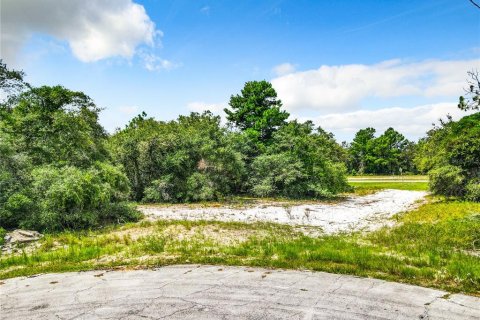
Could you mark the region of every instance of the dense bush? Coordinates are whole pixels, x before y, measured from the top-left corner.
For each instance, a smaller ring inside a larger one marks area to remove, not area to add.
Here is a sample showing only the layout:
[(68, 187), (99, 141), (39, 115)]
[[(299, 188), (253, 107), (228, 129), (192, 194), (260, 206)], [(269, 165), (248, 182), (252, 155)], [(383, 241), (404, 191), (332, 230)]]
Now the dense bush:
[(181, 116), (175, 121), (165, 122), (157, 121), (142, 114), (135, 118), (122, 130), (117, 131), (110, 140), (109, 146), (114, 158), (125, 168), (133, 189), (133, 199), (137, 201), (160, 202), (179, 202), (213, 200), (236, 194), (250, 194), (258, 196), (315, 197), (330, 196), (349, 189), (345, 176), (345, 151), (337, 144), (332, 135), (314, 126), (312, 122), (300, 123), (296, 121), (286, 122), (288, 114), (280, 109), (282, 105), (271, 85), (264, 81), (247, 83), (240, 95), (232, 96), (230, 103), (232, 110), (226, 110), (230, 124), (228, 129), (220, 126), (220, 118), (208, 112), (202, 114), (194, 113), (188, 116)]
[(99, 109), (88, 96), (83, 93), (69, 90), (60, 86), (33, 88), (23, 82), (23, 74), (7, 70), (5, 65), (0, 62), (0, 97), (8, 97), (0, 102), (0, 228), (27, 228), (42, 231), (89, 228), (112, 222), (138, 220), (138, 212), (126, 205), (130, 191), (129, 182), (122, 168), (111, 165), (106, 147), (107, 136), (104, 130), (98, 122)]
[(447, 165), (431, 170), (429, 173), (429, 186), (431, 191), (435, 194), (449, 196), (463, 196), (465, 191), (465, 177), (463, 176), (461, 168), (449, 165)]
[[(479, 201), (476, 196), (477, 185), (480, 178), (480, 113), (476, 113), (465, 117), (456, 122), (451, 120), (441, 122), (440, 126), (434, 128), (428, 132), (428, 136), (420, 141), (417, 154), (415, 160), (419, 168), (426, 171), (431, 171), (431, 177), (439, 181), (442, 179), (446, 185), (451, 180), (452, 186), (441, 186), (440, 182), (431, 182), (432, 189), (435, 193), (450, 196), (454, 195), (463, 196), (467, 196), (470, 200)], [(442, 173), (446, 177), (441, 177)]]
[(20, 150), (28, 155), (34, 165), (53, 164), (58, 166), (69, 165), (86, 167), (99, 160), (105, 161), (108, 156), (104, 145), (107, 137), (105, 131), (98, 122), (98, 114), (100, 110), (87, 95), (81, 92), (75, 92), (59, 86), (52, 87), (45, 86), (37, 88), (33, 88), (20, 94), (13, 105), (3, 105), (2, 124), (4, 131), (14, 134), (16, 150)]
[(157, 202), (180, 202), (214, 200), (239, 193), (260, 196), (309, 197), (321, 197), (330, 196), (349, 189), (345, 176), (345, 169), (342, 163), (345, 157), (345, 152), (335, 141), (333, 136), (314, 126), (312, 122), (300, 123), (292, 121), (272, 130), (272, 135), (265, 141), (251, 127), (239, 132), (226, 130), (220, 126), (220, 119), (207, 112), (203, 114), (193, 113), (189, 116), (181, 116), (177, 121), (159, 122), (142, 115), (136, 118), (122, 130), (118, 131), (111, 139), (110, 146), (115, 159), (124, 166), (134, 189), (133, 198), (138, 201)]
[(345, 175), (346, 170), (342, 162), (344, 158), (344, 151), (335, 141), (331, 135), (319, 128), (315, 129), (312, 122), (300, 123), (296, 121), (291, 121), (274, 133), (271, 143), (266, 150), (265, 154), (257, 157), (252, 163), (250, 177), (248, 183), (253, 194), (260, 196), (309, 197), (320, 197), (331, 196), (339, 192), (350, 190)]
[(260, 197), (271, 196), (300, 197), (304, 192), (303, 185), (306, 178), (303, 172), (303, 166), (301, 162), (287, 154), (270, 154), (257, 157), (252, 163), (249, 183), (253, 194)]
[(13, 194), (6, 200), (0, 213), (0, 219), (3, 225), (10, 228), (17, 227), (39, 230), (46, 230), (50, 231), (68, 229), (79, 229), (97, 227), (108, 222), (129, 221), (138, 219), (138, 213), (126, 205), (121, 203), (127, 200), (129, 192), (128, 181), (125, 175), (117, 168), (104, 163), (99, 163), (88, 169), (82, 169), (70, 166), (59, 168), (52, 166), (37, 167), (32, 171), (30, 184), (20, 191)]
[(480, 182), (478, 181), (470, 181), (466, 186), (465, 190), (466, 195), (466, 199), (472, 201), (480, 202)]
[(202, 114), (194, 113), (188, 116), (180, 116), (177, 121), (164, 122), (156, 121), (143, 115), (136, 118), (124, 129), (116, 133), (112, 138), (110, 144), (114, 158), (124, 166), (134, 189), (133, 198), (138, 201), (169, 202), (202, 201), (218, 199), (234, 193), (240, 188), (245, 172), (245, 166), (242, 154), (234, 149), (230, 142), (228, 132), (220, 126), (220, 118), (206, 111)]
[(326, 197), (348, 189), (345, 174), (345, 152), (335, 141), (332, 135), (308, 122), (286, 121), (289, 114), (281, 109), (282, 104), (271, 84), (265, 81), (247, 83), (240, 94), (232, 97), (230, 103), (231, 110), (226, 110), (230, 122), (228, 127), (221, 126), (219, 117), (208, 112), (191, 114), (170, 122), (157, 121), (142, 114), (136, 117), (122, 130), (109, 137), (98, 122), (99, 109), (87, 95), (58, 86), (33, 87), (23, 82), (23, 73), (9, 71), (0, 61), (1, 82), (0, 103), (0, 227), (9, 228), (19, 227), (47, 231), (90, 228), (113, 222), (131, 221), (138, 218), (138, 213), (125, 204), (127, 200), (161, 202), (183, 202), (216, 200), (236, 194), (251, 194), (259, 196), (309, 197)]

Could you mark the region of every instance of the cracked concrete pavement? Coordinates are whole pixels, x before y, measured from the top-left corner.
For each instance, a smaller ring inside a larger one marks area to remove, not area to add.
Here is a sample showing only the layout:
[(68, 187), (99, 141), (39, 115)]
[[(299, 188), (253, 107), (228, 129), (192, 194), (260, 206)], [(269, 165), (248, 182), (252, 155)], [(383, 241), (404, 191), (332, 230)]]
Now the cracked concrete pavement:
[(450, 319), (480, 319), (480, 298), (457, 294), (449, 295), (443, 291), (373, 279), (319, 272), (275, 270), (241, 267), (181, 265), (164, 267), (153, 270), (119, 271), (97, 271), (43, 275), (2, 280), (0, 287), (0, 319), (7, 319)]

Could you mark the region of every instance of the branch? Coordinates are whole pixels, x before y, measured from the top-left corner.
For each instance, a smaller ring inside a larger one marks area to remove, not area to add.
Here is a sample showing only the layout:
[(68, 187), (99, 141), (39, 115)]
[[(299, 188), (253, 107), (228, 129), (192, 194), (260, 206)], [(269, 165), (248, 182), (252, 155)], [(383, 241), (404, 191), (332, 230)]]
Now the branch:
[(469, 0), (471, 3), (479, 9), (480, 9), (480, 5), (473, 1), (474, 0)]

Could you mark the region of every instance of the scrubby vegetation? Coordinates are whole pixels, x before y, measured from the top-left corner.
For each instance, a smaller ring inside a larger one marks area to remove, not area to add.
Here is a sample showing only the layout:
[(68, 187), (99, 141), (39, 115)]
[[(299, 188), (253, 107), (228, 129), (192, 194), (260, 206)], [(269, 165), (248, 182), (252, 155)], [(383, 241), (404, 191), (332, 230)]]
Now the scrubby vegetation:
[[(309, 122), (290, 120), (270, 83), (263, 81), (247, 82), (240, 94), (232, 96), (227, 111), (228, 125), (222, 126), (219, 117), (209, 112), (193, 113), (168, 122), (155, 120), (142, 113), (112, 135), (108, 135), (98, 122), (99, 109), (87, 95), (58, 86), (32, 87), (23, 80), (23, 73), (8, 69), (0, 62), (0, 87), (2, 100), (0, 104), (0, 245), (6, 230), (19, 227), (43, 231), (48, 234), (34, 246), (30, 245), (11, 255), (0, 255), (0, 278), (45, 272), (138, 266), (155, 266), (177, 263), (202, 263), (310, 269), (377, 277), (480, 295), (480, 272), (478, 260), (480, 225), (480, 206), (472, 201), (480, 201), (480, 112), (455, 122), (450, 119), (428, 132), (427, 137), (414, 144), (391, 128), (376, 138), (373, 128), (361, 129), (350, 146), (340, 146), (331, 134)], [(140, 217), (131, 202), (181, 203), (203, 201), (222, 201), (252, 196), (291, 199), (321, 199), (354, 190), (358, 194), (366, 194), (385, 188), (426, 191), (428, 183), (423, 181), (347, 182), (346, 172), (373, 174), (429, 172), (429, 187), (438, 197), (414, 211), (397, 215), (398, 225), (366, 234), (355, 233), (331, 236), (305, 235), (300, 228), (270, 224), (254, 224), (174, 221), (136, 222)], [(463, 100), (463, 108), (475, 109), (477, 99)]]
[(474, 201), (478, 201), (479, 197), (480, 181), (480, 113), (477, 113), (467, 116), (456, 122), (449, 118), (448, 121), (441, 122), (440, 126), (436, 127), (429, 131), (427, 137), (423, 139), (419, 142), (419, 149), (416, 158), (417, 165), (423, 170), (430, 172), (430, 189), (436, 194), (450, 196), (465, 197)]
[[(289, 117), (271, 84), (265, 81), (247, 82), (239, 94), (233, 95), (226, 110), (228, 126), (221, 126), (220, 117), (209, 112), (195, 113), (167, 122), (155, 120), (143, 113), (132, 119), (126, 127), (109, 136), (98, 122), (99, 108), (87, 95), (58, 86), (32, 87), (23, 80), (24, 74), (8, 68), (0, 61), (0, 87), (2, 100), (0, 106), (0, 226), (7, 229), (20, 227), (46, 231), (93, 228), (113, 222), (135, 221), (140, 216), (127, 202), (172, 202), (216, 201), (235, 196), (273, 197), (318, 199), (353, 190), (346, 180), (346, 173), (388, 174), (430, 172), (430, 189), (436, 194), (480, 201), (480, 113), (467, 116), (457, 122), (449, 120), (434, 128), (416, 145), (391, 127), (376, 138), (374, 128), (360, 130), (350, 145), (341, 147), (331, 134), (309, 121), (302, 123)], [(461, 101), (462, 109), (476, 109), (475, 87), (470, 97)], [(357, 183), (357, 192), (369, 193), (374, 189)], [(423, 182), (403, 187), (424, 189)]]
[(109, 144), (114, 158), (125, 168), (133, 187), (133, 199), (137, 201), (158, 202), (183, 202), (217, 200), (230, 196), (242, 194), (247, 195), (276, 197), (309, 198), (329, 197), (349, 189), (345, 175), (344, 152), (330, 134), (315, 126), (310, 122), (300, 123), (295, 120), (286, 123), (287, 113), (280, 110), (281, 102), (276, 99), (276, 93), (267, 81), (247, 82), (241, 95), (232, 96), (231, 102), (232, 110), (227, 110), (233, 129), (220, 126), (220, 118), (208, 112), (201, 114), (193, 113), (188, 116), (180, 116), (176, 121), (164, 122), (141, 115), (132, 120), (125, 128), (116, 132), (111, 138)]
[(127, 204), (130, 189), (128, 180), (122, 169), (114, 165), (106, 148), (107, 135), (98, 123), (98, 114), (100, 110), (89, 97), (80, 92), (75, 92), (59, 86), (33, 88), (23, 81), (23, 73), (8, 70), (4, 64), (0, 64), (2, 95), (6, 96), (0, 107), (0, 226), (6, 228), (26, 228), (50, 231), (95, 227), (110, 222), (130, 221), (138, 219), (139, 214)]
[(163, 122), (148, 117), (144, 113), (132, 119), (126, 127), (109, 136), (98, 122), (99, 108), (87, 95), (58, 86), (32, 87), (23, 80), (23, 73), (8, 69), (3, 62), (0, 66), (2, 98), (0, 109), (0, 226), (7, 228), (27, 228), (45, 231), (93, 228), (113, 222), (124, 222), (138, 219), (138, 213), (128, 205), (126, 201), (171, 202), (213, 201), (236, 195), (245, 195), (300, 198), (326, 198), (350, 189), (345, 177), (344, 152), (330, 134), (308, 122), (287, 121), (289, 114), (281, 109), (282, 105), (270, 83), (263, 81), (248, 82), (240, 94), (232, 96), (228, 113), (229, 127), (221, 126), (219, 117), (207, 112), (181, 116), (175, 121)]
[(477, 235), (480, 231), (480, 204), (436, 199), (416, 210), (397, 216), (398, 224), (393, 228), (386, 228), (367, 234), (350, 234), (318, 237), (305, 235), (296, 227), (260, 223), (250, 224), (215, 222), (169, 221), (143, 222), (92, 232), (63, 233), (47, 236), (39, 242), (39, 247), (33, 250), (26, 248), (22, 254), (0, 257), (0, 278), (5, 278), (38, 273), (113, 268), (124, 268), (150, 267), (182, 263), (202, 263), (211, 264), (256, 266), (314, 270), (373, 277), (444, 289), (450, 291), (480, 295), (480, 266), (478, 262), (479, 246)]

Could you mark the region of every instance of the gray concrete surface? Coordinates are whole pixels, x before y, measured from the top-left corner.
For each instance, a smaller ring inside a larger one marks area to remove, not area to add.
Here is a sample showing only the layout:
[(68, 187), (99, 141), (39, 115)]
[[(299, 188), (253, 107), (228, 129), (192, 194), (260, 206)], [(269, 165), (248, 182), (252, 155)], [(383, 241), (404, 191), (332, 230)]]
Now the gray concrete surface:
[(480, 299), (456, 294), (448, 296), (442, 291), (366, 278), (315, 272), (269, 270), (240, 267), (190, 266), (165, 267), (154, 270), (120, 271), (103, 271), (41, 275), (36, 277), (3, 280), (0, 286), (0, 318), (5, 319), (450, 319), (480, 319)]

